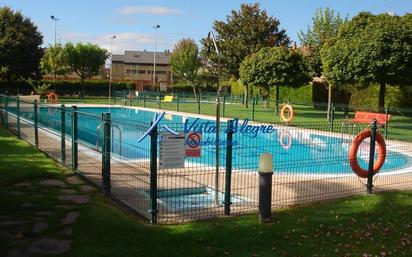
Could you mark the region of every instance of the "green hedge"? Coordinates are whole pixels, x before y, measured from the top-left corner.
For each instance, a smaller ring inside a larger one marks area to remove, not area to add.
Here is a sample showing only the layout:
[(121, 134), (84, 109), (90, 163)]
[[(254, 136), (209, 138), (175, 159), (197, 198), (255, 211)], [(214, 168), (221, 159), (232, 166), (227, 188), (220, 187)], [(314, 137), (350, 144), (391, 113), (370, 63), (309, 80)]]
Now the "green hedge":
[[(55, 90), (58, 95), (77, 96), (80, 94), (82, 86), (80, 81), (76, 81), (42, 81), (41, 83), (51, 84), (50, 90)], [(30, 94), (33, 90), (30, 84), (25, 81), (21, 81), (9, 82), (0, 81), (0, 93), (7, 93), (11, 95), (24, 94), (22, 95)], [(85, 81), (84, 85), (85, 95), (88, 96), (107, 96), (109, 88), (109, 81)], [(112, 90), (124, 90), (130, 88), (134, 88), (134, 83), (128, 82), (112, 82)]]

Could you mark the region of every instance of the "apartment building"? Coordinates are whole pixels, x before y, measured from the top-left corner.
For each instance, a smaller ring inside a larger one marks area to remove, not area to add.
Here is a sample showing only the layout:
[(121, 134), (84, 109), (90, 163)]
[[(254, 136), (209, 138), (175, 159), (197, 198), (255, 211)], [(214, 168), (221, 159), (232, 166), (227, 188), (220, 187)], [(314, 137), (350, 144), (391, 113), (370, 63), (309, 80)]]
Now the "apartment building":
[[(150, 51), (128, 51), (126, 50), (123, 55), (113, 54), (112, 63), (112, 77), (113, 81), (128, 81), (135, 82), (136, 86), (136, 90), (140, 91), (143, 90), (156, 90), (159, 86), (162, 91), (165, 91), (172, 82), (172, 76), (169, 63), (170, 63), (170, 54), (168, 51), (162, 52), (156, 52), (156, 63), (155, 72), (154, 71), (154, 52)], [(155, 81), (153, 78), (154, 72), (155, 74)]]

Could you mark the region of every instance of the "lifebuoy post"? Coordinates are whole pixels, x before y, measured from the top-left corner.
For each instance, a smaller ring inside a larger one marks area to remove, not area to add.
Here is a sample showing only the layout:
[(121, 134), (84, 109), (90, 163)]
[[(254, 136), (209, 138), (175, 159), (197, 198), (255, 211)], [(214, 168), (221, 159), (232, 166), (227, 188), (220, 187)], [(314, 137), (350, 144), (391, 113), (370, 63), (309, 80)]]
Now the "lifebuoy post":
[(374, 163), (375, 149), (376, 139), (377, 125), (377, 121), (378, 120), (374, 119), (371, 124), (371, 131), (370, 146), (369, 163), (368, 170), (367, 187), (367, 191), (370, 195), (372, 192), (373, 185), (374, 167)]

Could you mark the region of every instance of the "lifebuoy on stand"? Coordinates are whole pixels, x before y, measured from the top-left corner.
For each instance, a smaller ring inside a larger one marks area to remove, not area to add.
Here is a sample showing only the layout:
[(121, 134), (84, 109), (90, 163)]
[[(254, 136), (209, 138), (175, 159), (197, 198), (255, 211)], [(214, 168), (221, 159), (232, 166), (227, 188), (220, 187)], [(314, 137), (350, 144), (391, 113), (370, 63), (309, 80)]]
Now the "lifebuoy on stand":
[(51, 92), (47, 95), (48, 97), (48, 102), (55, 103), (57, 103), (58, 99), (58, 95), (53, 92)]
[[(282, 121), (286, 123), (290, 123), (294, 118), (294, 111), (292, 106), (288, 104), (284, 104), (281, 110), (280, 115)], [(288, 117), (286, 117), (286, 113), (288, 113)]]
[[(352, 169), (359, 177), (364, 178), (368, 178), (368, 170), (361, 168), (358, 161), (357, 156), (358, 151), (361, 144), (363, 140), (371, 136), (371, 129), (366, 129), (356, 135), (352, 142), (349, 152), (349, 159), (350, 165)], [(376, 140), (378, 147), (378, 158), (373, 167), (373, 173), (375, 174), (379, 172), (383, 165), (385, 161), (386, 157), (386, 144), (384, 139), (378, 131), (376, 134)]]

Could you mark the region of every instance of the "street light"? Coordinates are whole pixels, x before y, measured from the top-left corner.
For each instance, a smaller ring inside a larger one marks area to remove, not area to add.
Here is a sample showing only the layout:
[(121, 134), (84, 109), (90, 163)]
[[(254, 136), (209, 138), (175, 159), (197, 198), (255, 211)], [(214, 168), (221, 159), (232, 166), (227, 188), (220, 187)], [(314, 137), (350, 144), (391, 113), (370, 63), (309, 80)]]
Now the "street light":
[[(51, 15), (50, 17), (53, 21), (54, 19), (54, 46), (56, 46), (56, 38), (57, 32), (56, 34), (57, 30), (57, 21), (61, 19), (56, 18), (54, 15)], [(55, 83), (56, 80), (56, 70), (54, 70), (54, 75), (53, 79)], [(56, 84), (55, 86), (55, 91), (56, 89)]]
[[(160, 25), (156, 25), (152, 27), (155, 29), (154, 44), (154, 59), (153, 76), (153, 86), (157, 85), (156, 84), (156, 45), (157, 35), (157, 31), (160, 27)], [(159, 93), (160, 91), (160, 85), (158, 91)], [(160, 99), (159, 100), (160, 102)]]
[(113, 41), (116, 37), (114, 34), (111, 38), (110, 36), (110, 54), (111, 58), (110, 69), (109, 86), (109, 105), (111, 105), (111, 91), (112, 77), (112, 73), (113, 57)]
[(218, 65), (217, 70), (218, 68), (217, 77), (217, 86), (216, 107), (216, 160), (215, 181), (215, 200), (216, 206), (219, 202), (218, 194), (219, 182), (219, 177), (220, 155), (220, 103), (221, 94), (220, 79), (220, 61), (221, 57), (220, 54), (215, 38), (213, 31), (208, 32), (208, 39), (212, 39), (217, 56), (218, 60)]

